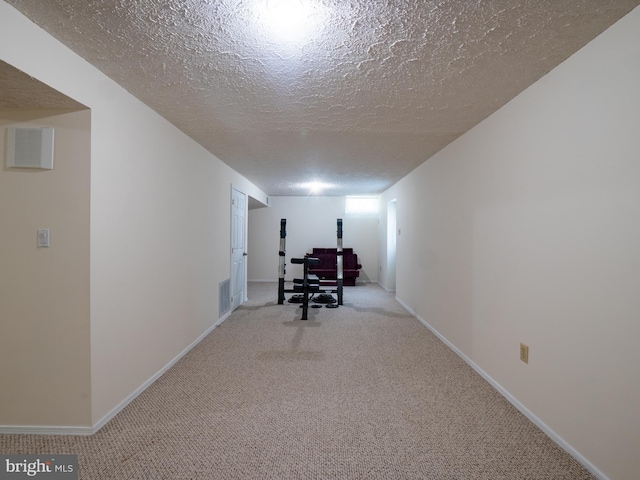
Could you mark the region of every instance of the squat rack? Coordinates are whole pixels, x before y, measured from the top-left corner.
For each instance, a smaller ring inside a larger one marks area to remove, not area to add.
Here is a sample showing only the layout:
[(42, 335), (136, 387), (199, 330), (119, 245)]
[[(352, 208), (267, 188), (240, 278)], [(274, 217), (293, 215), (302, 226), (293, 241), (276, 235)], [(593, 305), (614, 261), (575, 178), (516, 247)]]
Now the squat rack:
[(338, 297), (337, 304), (343, 306), (343, 240), (342, 219), (337, 219), (336, 280), (336, 289), (321, 289), (321, 280), (316, 276), (308, 273), (308, 265), (318, 263), (319, 260), (307, 254), (303, 259), (295, 258), (290, 259), (292, 264), (304, 264), (304, 275), (303, 279), (293, 279), (294, 288), (289, 290), (285, 289), (285, 283), (286, 265), (285, 261), (286, 251), (286, 219), (281, 219), (280, 228), (279, 262), (278, 273), (278, 304), (283, 305), (285, 298), (285, 293), (303, 293), (303, 320), (307, 320), (308, 294), (312, 292), (336, 293)]

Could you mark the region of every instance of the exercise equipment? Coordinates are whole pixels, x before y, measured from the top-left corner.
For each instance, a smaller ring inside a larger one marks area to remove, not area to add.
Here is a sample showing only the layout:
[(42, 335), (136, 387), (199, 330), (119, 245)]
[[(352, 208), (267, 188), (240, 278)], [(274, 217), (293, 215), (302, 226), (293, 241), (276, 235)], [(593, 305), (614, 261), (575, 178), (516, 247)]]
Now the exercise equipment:
[(291, 258), (291, 264), (303, 264), (303, 279), (294, 279), (294, 292), (302, 292), (303, 297), (302, 306), (302, 315), (301, 320), (307, 320), (309, 301), (309, 294), (312, 292), (319, 292), (319, 279), (309, 278), (308, 269), (309, 264), (319, 263), (318, 258), (308, 257), (302, 258)]
[[(279, 262), (278, 271), (278, 305), (284, 304), (285, 293), (297, 293), (289, 299), (289, 303), (302, 303), (303, 312), (301, 320), (307, 320), (309, 302), (312, 298), (315, 302), (322, 303), (329, 308), (335, 308), (343, 303), (343, 256), (342, 233), (342, 219), (337, 219), (337, 254), (336, 258), (337, 266), (336, 289), (324, 289), (321, 280), (315, 275), (308, 273), (308, 266), (320, 263), (318, 259), (308, 255), (303, 258), (291, 258), (291, 264), (303, 264), (303, 279), (293, 279), (294, 287), (289, 290), (285, 289), (286, 259), (286, 219), (281, 219), (280, 228)], [(333, 298), (332, 293), (337, 293), (337, 301)], [(318, 299), (313, 298), (318, 292)], [(315, 304), (312, 308), (318, 308)]]
[(336, 299), (330, 294), (325, 293), (321, 293), (321, 294), (314, 296), (312, 300), (316, 303), (323, 304), (331, 304), (336, 303)]
[(284, 296), (285, 291), (284, 286), (286, 269), (285, 260), (286, 230), (286, 219), (281, 219), (280, 230), (280, 240), (279, 261), (279, 265), (278, 272), (279, 276), (278, 297), (278, 304), (282, 305), (284, 303), (285, 295)]
[(343, 267), (344, 263), (343, 250), (343, 244), (342, 219), (338, 219), (337, 222), (337, 285), (338, 305), (343, 305)]

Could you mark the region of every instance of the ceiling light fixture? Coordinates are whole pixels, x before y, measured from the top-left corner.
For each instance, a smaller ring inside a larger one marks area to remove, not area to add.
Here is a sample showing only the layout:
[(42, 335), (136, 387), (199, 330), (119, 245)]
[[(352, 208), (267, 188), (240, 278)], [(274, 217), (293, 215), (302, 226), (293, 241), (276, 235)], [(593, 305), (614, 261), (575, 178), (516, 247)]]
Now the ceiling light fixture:
[(268, 29), (269, 35), (281, 41), (292, 43), (296, 43), (304, 40), (309, 31), (312, 30), (311, 25), (312, 9), (307, 0), (267, 0), (262, 14), (264, 26)]
[(267, 4), (267, 8), (273, 18), (271, 19), (276, 23), (281, 23), (284, 25), (288, 25), (302, 19), (304, 16), (303, 6), (300, 0), (268, 0)]
[(317, 181), (313, 181), (311, 182), (303, 183), (298, 186), (303, 189), (308, 190), (310, 194), (319, 194), (324, 190), (333, 186), (333, 185)]

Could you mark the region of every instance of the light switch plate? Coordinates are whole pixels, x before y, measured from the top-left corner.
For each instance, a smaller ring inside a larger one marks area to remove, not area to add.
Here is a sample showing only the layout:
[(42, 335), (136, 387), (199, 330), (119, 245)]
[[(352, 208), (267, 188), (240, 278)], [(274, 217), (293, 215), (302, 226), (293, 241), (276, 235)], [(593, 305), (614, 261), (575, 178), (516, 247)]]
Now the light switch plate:
[(37, 243), (38, 247), (50, 247), (50, 230), (48, 229), (38, 229), (37, 236)]

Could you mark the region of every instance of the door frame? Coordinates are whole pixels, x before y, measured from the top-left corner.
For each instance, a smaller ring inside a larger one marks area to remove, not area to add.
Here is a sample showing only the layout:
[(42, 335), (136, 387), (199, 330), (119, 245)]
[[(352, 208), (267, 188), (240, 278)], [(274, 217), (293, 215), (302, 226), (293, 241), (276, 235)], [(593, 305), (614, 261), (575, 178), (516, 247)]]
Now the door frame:
[[(231, 273), (230, 277), (231, 287), (230, 296), (231, 310), (234, 310), (248, 300), (247, 291), (247, 251), (248, 206), (248, 195), (243, 191), (231, 184), (230, 219), (230, 267)], [(243, 233), (242, 258), (242, 296), (236, 306), (234, 305), (233, 296), (236, 284), (236, 270), (234, 267), (234, 242), (236, 233), (235, 229), (237, 224), (234, 221), (234, 197), (235, 191), (244, 198), (243, 205), (243, 222), (242, 229)]]
[(396, 292), (396, 265), (397, 237), (398, 233), (397, 228), (397, 200), (395, 198), (387, 203), (387, 230), (386, 235), (387, 239), (386, 244), (387, 248), (386, 257), (386, 277), (385, 282), (387, 291), (392, 292)]

